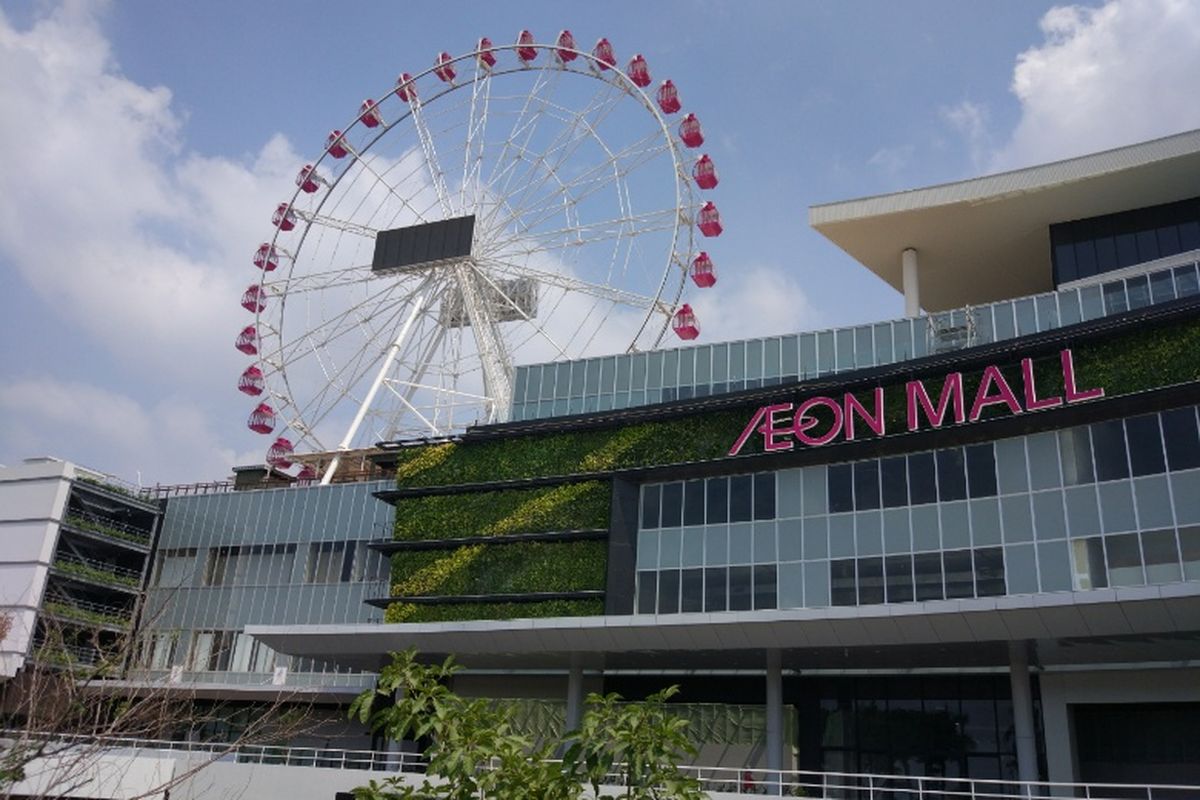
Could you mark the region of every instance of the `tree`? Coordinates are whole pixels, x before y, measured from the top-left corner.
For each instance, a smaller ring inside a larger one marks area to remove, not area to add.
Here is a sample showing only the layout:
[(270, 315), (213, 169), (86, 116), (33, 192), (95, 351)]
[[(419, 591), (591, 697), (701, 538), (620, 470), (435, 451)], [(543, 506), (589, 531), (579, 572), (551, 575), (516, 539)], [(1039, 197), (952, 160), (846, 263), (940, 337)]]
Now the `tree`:
[[(382, 670), (377, 688), (359, 695), (350, 708), (351, 715), (391, 739), (432, 740), (425, 753), (428, 769), (418, 785), (399, 775), (355, 789), (356, 800), (525, 800), (534, 797), (545, 800), (577, 800), (589, 786), (595, 798), (639, 800), (700, 800), (699, 782), (678, 772), (678, 760), (695, 752), (686, 737), (687, 722), (670, 714), (664, 706), (678, 687), (665, 690), (640, 703), (622, 703), (619, 695), (589, 695), (580, 726), (558, 740), (540, 743), (515, 730), (503, 706), (459, 697), (446, 684), (460, 669), (450, 657), (440, 665), (421, 665), (414, 650), (392, 655), (393, 662)], [(601, 794), (602, 785), (621, 785), (618, 796)]]
[[(199, 701), (189, 687), (164, 680), (141, 680), (131, 668), (142, 654), (132, 633), (95, 630), (42, 613), (33, 653), (17, 675), (0, 686), (0, 798), (16, 792), (26, 797), (63, 797), (83, 790), (94, 767), (120, 747), (128, 756), (131, 740), (194, 739), (197, 733), (218, 725), (228, 733), (232, 704)], [(128, 800), (160, 794), (187, 780), (211, 763), (247, 746), (283, 743), (306, 730), (310, 702), (297, 702), (292, 693), (282, 693), (243, 715), (244, 725), (208, 750), (205, 757)]]

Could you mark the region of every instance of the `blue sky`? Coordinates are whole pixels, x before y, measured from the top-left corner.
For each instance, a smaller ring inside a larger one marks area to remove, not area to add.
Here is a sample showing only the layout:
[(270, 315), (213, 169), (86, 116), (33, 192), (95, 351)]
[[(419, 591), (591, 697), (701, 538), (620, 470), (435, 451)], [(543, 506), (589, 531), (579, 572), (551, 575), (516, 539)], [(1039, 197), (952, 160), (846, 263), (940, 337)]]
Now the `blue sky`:
[(567, 26), (583, 44), (606, 35), (622, 59), (642, 51), (656, 77), (672, 77), (688, 109), (701, 117), (721, 178), (719, 202), (727, 229), (720, 241), (720, 292), (698, 304), (707, 341), (823, 327), (900, 316), (901, 298), (806, 226), (808, 205), (948, 181), (1060, 158), (1200, 127), (1194, 77), (1200, 74), (1200, 6), (1183, 0), (1123, 0), (1074, 6), (1018, 0), (1001, 3), (915, 2), (402, 3), (360, 2), (51, 3), (14, 1), (0, 4), (0, 157), (5, 183), (0, 218), (0, 464), (49, 453), (150, 483), (216, 479), (234, 464), (262, 458), (263, 441), (245, 430), (246, 399), (231, 388), (244, 363), (230, 343), (242, 318), (236, 301), (251, 273), (248, 261), (276, 199), (285, 197), (298, 166), (318, 155), (328, 130), (347, 119), (362, 98), (389, 89), (399, 71), (425, 69), (438, 51), (469, 51), (481, 34), (507, 44), (525, 27), (547, 40)]

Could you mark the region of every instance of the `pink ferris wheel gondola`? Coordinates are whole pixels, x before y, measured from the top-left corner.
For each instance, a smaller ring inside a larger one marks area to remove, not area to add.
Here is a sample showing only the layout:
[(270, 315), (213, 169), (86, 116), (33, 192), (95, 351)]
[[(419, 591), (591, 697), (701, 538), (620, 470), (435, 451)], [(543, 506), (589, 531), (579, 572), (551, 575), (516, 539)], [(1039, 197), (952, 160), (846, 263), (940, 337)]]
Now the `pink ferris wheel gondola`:
[(272, 217), (272, 224), (281, 231), (290, 231), (295, 228), (296, 220), (296, 215), (290, 204), (286, 203), (280, 203), (277, 207)]
[(477, 57), (477, 61), (482, 68), (486, 70), (490, 70), (495, 67), (497, 61), (491, 40), (486, 36), (480, 38), (476, 48), (478, 52)]
[(276, 247), (268, 243), (262, 243), (257, 250), (253, 258), (253, 262), (255, 266), (264, 271), (272, 271), (276, 269), (278, 265), (278, 252)]
[(592, 53), (597, 69), (604, 71), (616, 67), (616, 59), (613, 47), (607, 38), (600, 38), (594, 47)]
[(274, 430), (276, 422), (276, 415), (271, 406), (265, 403), (260, 403), (251, 413), (247, 422), (248, 428), (252, 431), (261, 434), (270, 434)]
[(701, 125), (696, 117), (693, 113), (688, 113), (681, 122), (679, 128), (679, 137), (686, 147), (691, 148), (699, 147), (704, 141)]
[(699, 187), (706, 190), (715, 188), (719, 184), (719, 179), (713, 163), (711, 159), (707, 154), (703, 154), (696, 162), (692, 172), (694, 180)]
[(517, 41), (518, 47), (516, 52), (519, 60), (527, 66), (533, 62), (537, 56), (537, 50), (533, 46), (535, 42), (533, 34), (529, 30), (525, 29), (519, 32)]
[(559, 34), (556, 41), (555, 55), (557, 60), (561, 63), (567, 63), (574, 60), (579, 56), (576, 50), (576, 43), (570, 30), (564, 29)]
[(403, 72), (397, 79), (396, 95), (404, 102), (415, 102), (417, 98), (417, 92), (413, 77), (409, 72)]
[(239, 378), (238, 385), (239, 391), (250, 396), (257, 396), (261, 395), (264, 389), (264, 379), (262, 371), (256, 365), (251, 365), (245, 369)]
[(709, 201), (704, 204), (699, 213), (697, 224), (699, 229), (704, 236), (709, 237), (715, 237), (721, 235), (723, 228), (719, 211), (713, 202)]
[(657, 92), (657, 103), (665, 114), (672, 114), (678, 112), (681, 108), (681, 102), (678, 95), (678, 91), (672, 80), (668, 79), (662, 82)]
[(453, 57), (447, 52), (442, 51), (435, 60), (434, 74), (441, 80), (446, 83), (453, 83), (456, 76), (456, 72), (453, 63)]
[(315, 167), (311, 164), (306, 164), (298, 173), (295, 181), (297, 186), (304, 192), (310, 194), (315, 192), (319, 189), (320, 185), (325, 183), (324, 179), (316, 172)]
[(304, 464), (296, 477), (296, 482), (301, 484), (306, 483), (310, 483), (316, 480), (318, 476), (316, 469), (311, 464)]
[(259, 284), (252, 284), (244, 291), (241, 301), (241, 306), (252, 313), (256, 313), (262, 311), (266, 306), (266, 295)]
[(689, 271), (694, 284), (701, 288), (711, 288), (717, 280), (715, 265), (706, 252), (701, 251), (691, 263)]
[(672, 323), (672, 327), (677, 336), (682, 339), (687, 340), (692, 340), (697, 338), (700, 332), (698, 321), (690, 305), (685, 303), (680, 308), (674, 315)]
[(269, 448), (266, 455), (266, 461), (271, 466), (280, 469), (287, 469), (291, 467), (293, 463), (291, 457), (294, 451), (293, 445), (289, 439), (282, 437), (278, 437)]
[(349, 149), (343, 131), (335, 129), (328, 135), (326, 143), (326, 150), (331, 157), (335, 159), (341, 159), (345, 157), (349, 154)]
[(627, 67), (626, 72), (632, 82), (640, 88), (644, 88), (650, 85), (652, 81), (646, 60), (641, 53), (634, 55)]
[(375, 128), (384, 123), (382, 115), (376, 103), (373, 99), (368, 98), (364, 100), (360, 106), (359, 115), (359, 119), (367, 128)]
[(256, 326), (252, 325), (245, 327), (239, 334), (235, 341), (235, 348), (241, 352), (248, 355), (256, 355), (258, 352), (259, 338)]

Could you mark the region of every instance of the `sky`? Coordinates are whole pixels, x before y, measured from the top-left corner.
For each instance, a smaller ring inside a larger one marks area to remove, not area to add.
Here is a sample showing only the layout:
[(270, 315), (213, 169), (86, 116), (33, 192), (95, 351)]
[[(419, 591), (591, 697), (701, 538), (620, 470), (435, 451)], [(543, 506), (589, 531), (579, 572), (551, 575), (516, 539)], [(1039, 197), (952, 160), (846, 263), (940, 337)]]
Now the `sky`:
[(1200, 3), (1184, 0), (1114, 0), (1069, 6), (1029, 0), (984, 4), (947, 0), (816, 2), (405, 3), (213, 0), (197, 3), (0, 0), (0, 445), (0, 465), (51, 454), (145, 484), (221, 480), (235, 464), (262, 462), (264, 440), (246, 429), (247, 399), (233, 388), (246, 359), (231, 347), (246, 314), (237, 303), (253, 269), (248, 262), (276, 202), (290, 195), (297, 168), (320, 154), (326, 133), (353, 112), (362, 98), (391, 85), (399, 71), (424, 69), (439, 51), (468, 52), (482, 34), (507, 44), (524, 27), (546, 40), (568, 27), (583, 44), (605, 35), (621, 55), (643, 52), (655, 75), (674, 79), (687, 108), (703, 119), (708, 151), (721, 172), (720, 283), (695, 303), (706, 342), (807, 330), (902, 316), (902, 297), (806, 225), (811, 205), (935, 184), (1089, 153), (1200, 127)]

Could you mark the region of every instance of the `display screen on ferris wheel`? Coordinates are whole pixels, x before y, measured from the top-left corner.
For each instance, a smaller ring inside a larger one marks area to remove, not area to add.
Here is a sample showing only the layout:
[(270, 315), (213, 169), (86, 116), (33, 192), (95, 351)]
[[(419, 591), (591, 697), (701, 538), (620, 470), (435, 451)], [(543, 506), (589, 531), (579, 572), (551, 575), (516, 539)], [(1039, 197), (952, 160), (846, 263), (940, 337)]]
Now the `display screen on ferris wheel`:
[(237, 349), (256, 358), (239, 379), (239, 390), (259, 400), (247, 423), (252, 431), (275, 437), (266, 460), (279, 469), (291, 468), (298, 453), (328, 453), (372, 446), (378, 441), (447, 435), (478, 423), (504, 421), (513, 400), (515, 365), (653, 349), (699, 336), (699, 323), (684, 293), (716, 284), (715, 265), (700, 243), (722, 232), (720, 213), (706, 194), (719, 183), (713, 160), (698, 151), (705, 139), (697, 115), (684, 112), (680, 93), (671, 79), (654, 83), (648, 62), (640, 53), (620, 63), (607, 38), (587, 49), (565, 30), (546, 43), (523, 30), (514, 44), (494, 44), (486, 37), (463, 55), (438, 54), (429, 69), (400, 75), (327, 136), (323, 150), (297, 173), (295, 194), (279, 203), (271, 220), (274, 234), (253, 255), (256, 279), (244, 292), (241, 304), (255, 316), (236, 339)]

